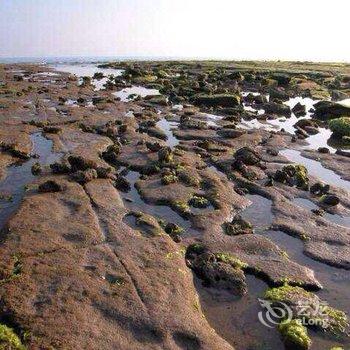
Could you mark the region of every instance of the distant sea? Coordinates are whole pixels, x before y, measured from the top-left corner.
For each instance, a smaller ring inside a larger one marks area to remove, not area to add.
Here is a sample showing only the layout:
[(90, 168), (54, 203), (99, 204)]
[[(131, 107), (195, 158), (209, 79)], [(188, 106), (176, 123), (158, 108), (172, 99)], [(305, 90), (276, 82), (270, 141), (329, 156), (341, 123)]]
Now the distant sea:
[(173, 57), (145, 57), (137, 56), (133, 57), (119, 56), (109, 56), (111, 57), (103, 56), (98, 56), (84, 57), (75, 56), (71, 57), (0, 57), (0, 63), (34, 63), (43, 64), (72, 63), (80, 63), (97, 62), (120, 61), (130, 61), (155, 60), (159, 61), (170, 60), (184, 60), (193, 59), (195, 58)]

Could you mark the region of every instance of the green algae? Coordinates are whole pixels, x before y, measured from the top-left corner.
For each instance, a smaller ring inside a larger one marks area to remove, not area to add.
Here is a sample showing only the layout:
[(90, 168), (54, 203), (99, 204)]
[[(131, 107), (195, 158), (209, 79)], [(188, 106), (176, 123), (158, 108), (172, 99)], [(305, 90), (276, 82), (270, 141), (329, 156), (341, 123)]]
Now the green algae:
[(24, 350), (26, 349), (24, 345), (22, 343), (20, 339), (16, 334), (13, 329), (8, 327), (8, 326), (1, 324), (0, 325), (0, 350)]
[(278, 328), (285, 344), (288, 349), (303, 350), (309, 349), (311, 345), (311, 340), (308, 335), (306, 327), (302, 325), (301, 321), (296, 319), (290, 320), (292, 321), (287, 320), (280, 323)]
[(247, 264), (239, 259), (230, 254), (226, 253), (216, 253), (215, 255), (218, 261), (220, 261), (229, 264), (235, 268), (244, 269), (248, 267), (248, 264)]

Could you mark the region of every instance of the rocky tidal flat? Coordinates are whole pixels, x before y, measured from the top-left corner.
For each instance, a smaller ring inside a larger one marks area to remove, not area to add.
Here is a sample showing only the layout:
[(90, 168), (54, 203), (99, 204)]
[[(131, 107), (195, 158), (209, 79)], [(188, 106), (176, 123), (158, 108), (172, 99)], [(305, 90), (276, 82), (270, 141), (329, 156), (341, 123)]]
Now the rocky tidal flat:
[[(246, 61), (123, 61), (106, 63), (32, 64), (0, 64), (0, 349), (163, 349), (186, 350), (214, 349), (261, 350), (323, 350), (350, 349), (349, 327), (350, 245), (350, 64)], [(257, 317), (265, 311), (260, 298), (273, 305), (284, 303), (291, 311), (291, 320), (282, 319), (268, 327)], [(301, 305), (314, 309), (320, 304), (326, 305), (321, 315), (309, 315), (302, 320), (296, 309)]]

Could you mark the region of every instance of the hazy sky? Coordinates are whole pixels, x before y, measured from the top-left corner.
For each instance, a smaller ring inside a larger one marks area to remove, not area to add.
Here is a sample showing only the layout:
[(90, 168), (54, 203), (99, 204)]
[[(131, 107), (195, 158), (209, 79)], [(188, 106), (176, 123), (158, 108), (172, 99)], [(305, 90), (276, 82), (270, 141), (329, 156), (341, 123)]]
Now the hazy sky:
[(154, 56), (253, 59), (286, 59), (350, 61), (349, 34), (349, 24), (350, 2), (346, 0), (240, 0), (46, 0), (0, 0), (0, 57), (23, 56), (27, 57), (50, 56)]

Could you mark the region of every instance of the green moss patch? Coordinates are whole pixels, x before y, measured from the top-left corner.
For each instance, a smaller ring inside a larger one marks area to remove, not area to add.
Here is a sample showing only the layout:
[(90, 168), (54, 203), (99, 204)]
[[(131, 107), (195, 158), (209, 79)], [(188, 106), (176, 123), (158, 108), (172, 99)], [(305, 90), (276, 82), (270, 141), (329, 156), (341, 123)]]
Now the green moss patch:
[(178, 182), (178, 178), (177, 176), (173, 174), (168, 174), (170, 175), (164, 175), (161, 180), (161, 183), (164, 185), (169, 185), (169, 184)]
[(216, 253), (215, 256), (219, 262), (220, 261), (229, 264), (234, 267), (236, 268), (243, 269), (248, 267), (248, 264), (247, 264), (239, 259), (230, 254), (226, 253)]
[(1, 324), (0, 325), (0, 350), (24, 350), (26, 349), (22, 343), (20, 339), (15, 333), (13, 329), (8, 327), (8, 326)]
[(343, 117), (335, 119), (334, 119), (329, 122), (329, 126), (331, 130), (333, 133), (333, 135), (337, 137), (350, 136), (350, 117)]
[(193, 197), (189, 200), (189, 204), (194, 207), (197, 208), (207, 208), (210, 204), (210, 202), (205, 197), (193, 195)]
[(300, 350), (305, 350), (310, 348), (311, 344), (311, 340), (308, 335), (307, 330), (302, 324), (300, 320), (293, 319), (295, 320), (281, 322), (278, 328), (280, 332), (287, 349)]
[(302, 288), (297, 286), (291, 286), (287, 284), (281, 287), (268, 289), (265, 293), (265, 298), (273, 302), (283, 303), (289, 306), (293, 313), (293, 318), (302, 318), (310, 325), (314, 326), (334, 334), (340, 334), (345, 332), (349, 326), (348, 320), (346, 314), (342, 311), (329, 306), (313, 293), (306, 291)]

